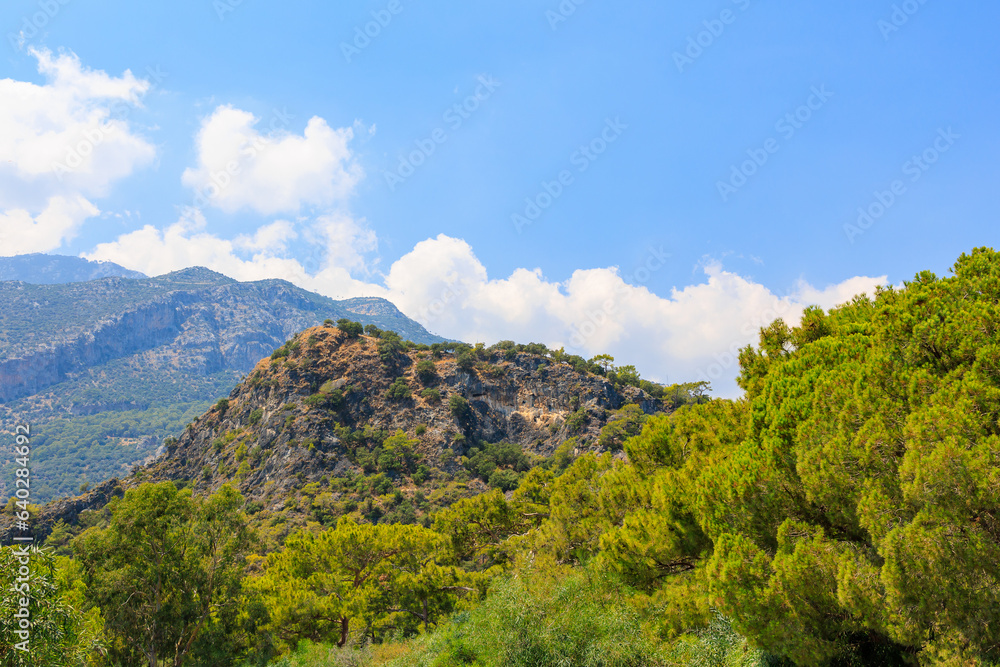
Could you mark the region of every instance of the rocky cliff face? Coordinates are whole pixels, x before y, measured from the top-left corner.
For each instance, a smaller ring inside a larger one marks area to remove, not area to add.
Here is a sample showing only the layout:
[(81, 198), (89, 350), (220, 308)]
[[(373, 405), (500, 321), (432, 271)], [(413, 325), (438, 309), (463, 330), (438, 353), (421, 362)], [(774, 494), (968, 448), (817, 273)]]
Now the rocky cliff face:
[[(661, 410), (662, 404), (635, 387), (617, 388), (601, 376), (576, 372), (567, 364), (524, 353), (513, 355), (493, 354), (464, 371), (452, 354), (437, 359), (429, 352), (409, 351), (387, 360), (379, 355), (378, 340), (364, 336), (352, 339), (334, 327), (308, 329), (296, 338), (298, 348), (285, 358), (263, 360), (232, 393), (224, 410), (217, 407), (193, 423), (167, 454), (152, 465), (148, 473), (151, 479), (191, 480), (198, 489), (211, 490), (234, 478), (245, 495), (268, 506), (281, 501), (290, 490), (333, 476), (364, 473), (357, 461), (356, 443), (344, 442), (344, 431), (395, 433), (401, 431), (417, 441), (416, 450), (422, 460), (438, 463), (446, 470), (457, 470), (462, 455), (478, 443), (507, 441), (537, 456), (547, 456), (570, 437), (576, 438), (581, 449), (594, 449), (601, 430), (615, 411), (632, 402), (648, 414)], [(457, 396), (468, 402), (469, 411), (457, 415), (450, 399)], [(434, 374), (417, 372), (421, 359), (433, 362)], [(408, 398), (389, 390), (404, 384)]]

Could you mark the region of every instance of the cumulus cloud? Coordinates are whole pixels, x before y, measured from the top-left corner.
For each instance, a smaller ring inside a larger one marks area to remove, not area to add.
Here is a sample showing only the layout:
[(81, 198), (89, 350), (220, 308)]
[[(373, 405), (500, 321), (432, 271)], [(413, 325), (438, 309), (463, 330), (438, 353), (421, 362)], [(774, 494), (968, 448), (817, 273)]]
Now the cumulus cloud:
[(234, 241), (235, 246), (243, 250), (258, 252), (282, 253), (286, 251), (288, 242), (299, 237), (292, 221), (279, 220), (256, 229), (254, 235), (240, 235)]
[[(517, 269), (508, 278), (491, 279), (467, 243), (444, 235), (422, 242), (392, 265), (385, 281), (392, 299), (403, 311), (437, 333), (468, 341), (491, 343), (505, 339), (541, 342), (586, 357), (606, 352), (615, 356), (618, 364), (634, 364), (648, 378), (663, 382), (706, 380), (712, 382), (717, 396), (737, 396), (738, 349), (756, 341), (759, 329), (779, 317), (795, 325), (806, 306), (816, 304), (828, 309), (887, 282), (887, 277), (857, 277), (820, 289), (802, 281), (786, 294), (776, 294), (768, 288), (722, 268), (717, 262), (704, 265), (704, 281), (661, 296), (625, 280), (617, 268), (578, 270), (564, 283), (548, 281), (539, 270)], [(644, 265), (630, 276), (646, 278), (664, 264), (663, 250), (651, 249)]]
[[(646, 378), (661, 382), (710, 381), (717, 396), (737, 397), (738, 349), (756, 341), (759, 329), (779, 317), (795, 325), (806, 306), (814, 304), (830, 308), (887, 282), (885, 277), (856, 277), (820, 289), (802, 281), (783, 294), (725, 269), (717, 261), (704, 264), (702, 281), (658, 296), (643, 285), (666, 262), (664, 251), (652, 248), (642, 265), (625, 277), (617, 267), (578, 270), (563, 282), (548, 281), (540, 270), (518, 269), (506, 277), (492, 279), (467, 242), (443, 235), (420, 242), (380, 277), (370, 269), (371, 253), (378, 249), (374, 232), (346, 216), (332, 214), (297, 223), (277, 221), (230, 241), (206, 232), (202, 212), (192, 208), (178, 221), (162, 231), (149, 226), (97, 247), (88, 259), (109, 260), (154, 276), (198, 264), (241, 280), (280, 278), (330, 297), (383, 296), (435, 333), (460, 340), (490, 344), (506, 339), (522, 342), (541, 342), (588, 358), (604, 352), (613, 355), (619, 365), (634, 364)], [(287, 247), (288, 243), (302, 237), (315, 251), (304, 258)]]
[(11, 209), (0, 212), (0, 255), (45, 252), (54, 250), (62, 244), (63, 240), (71, 238), (86, 219), (100, 214), (98, 208), (81, 196), (73, 198), (55, 196), (50, 198), (46, 207), (39, 215), (33, 217), (26, 209)]
[(209, 204), (229, 213), (247, 209), (265, 215), (298, 212), (304, 205), (330, 207), (347, 198), (363, 175), (361, 167), (355, 162), (349, 145), (354, 136), (353, 127), (332, 129), (323, 118), (311, 118), (301, 136), (286, 131), (291, 118), (283, 112), (278, 112), (269, 120), (266, 134), (257, 129), (262, 120), (248, 112), (224, 104), (203, 121), (197, 137), (198, 164), (184, 171), (181, 182), (195, 190), (198, 205)]
[(86, 219), (100, 212), (89, 199), (105, 196), (114, 183), (155, 160), (156, 149), (129, 126), (128, 115), (141, 105), (141, 97), (150, 90), (151, 82), (135, 77), (128, 69), (120, 78), (85, 68), (74, 54), (53, 55), (49, 50), (29, 50), (38, 62), (38, 71), (48, 80), (44, 85), (6, 79), (0, 81), (0, 153), (5, 159), (0, 162), (0, 235), (4, 240), (0, 253), (4, 255), (55, 249), (75, 234)]
[[(230, 240), (209, 232), (204, 214), (197, 208), (187, 208), (176, 222), (162, 229), (149, 225), (122, 235), (113, 241), (100, 244), (82, 257), (95, 261), (108, 261), (151, 275), (160, 275), (194, 266), (202, 266), (242, 281), (251, 281), (278, 278), (333, 298), (347, 298), (355, 296), (385, 296), (388, 290), (354, 278), (351, 272), (366, 271), (366, 256), (376, 241), (373, 233), (362, 224), (345, 217), (325, 216), (315, 220), (298, 223), (282, 220), (263, 225), (250, 234), (244, 234)], [(304, 234), (319, 243), (318, 251), (302, 261), (292, 256), (289, 244)], [(329, 261), (328, 256), (335, 259), (347, 258), (346, 265)], [(305, 227), (306, 234), (299, 233), (298, 226)], [(335, 247), (336, 253), (328, 252)]]
[(370, 273), (370, 257), (378, 248), (377, 236), (374, 231), (360, 224), (348, 215), (341, 213), (329, 213), (318, 218), (312, 227), (309, 236), (311, 252), (310, 259), (312, 264), (319, 265), (322, 269), (339, 268), (352, 272)]

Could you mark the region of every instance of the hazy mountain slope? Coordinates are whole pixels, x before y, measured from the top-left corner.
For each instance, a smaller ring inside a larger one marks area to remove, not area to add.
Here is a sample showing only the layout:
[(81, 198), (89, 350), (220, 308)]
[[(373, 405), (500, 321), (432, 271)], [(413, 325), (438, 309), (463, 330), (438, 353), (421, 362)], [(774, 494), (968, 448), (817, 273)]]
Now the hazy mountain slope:
[(89, 281), (106, 277), (119, 277), (137, 279), (145, 278), (145, 274), (127, 269), (111, 262), (94, 262), (77, 257), (36, 253), (9, 257), (0, 257), (0, 281), (19, 281), (35, 284), (57, 284)]

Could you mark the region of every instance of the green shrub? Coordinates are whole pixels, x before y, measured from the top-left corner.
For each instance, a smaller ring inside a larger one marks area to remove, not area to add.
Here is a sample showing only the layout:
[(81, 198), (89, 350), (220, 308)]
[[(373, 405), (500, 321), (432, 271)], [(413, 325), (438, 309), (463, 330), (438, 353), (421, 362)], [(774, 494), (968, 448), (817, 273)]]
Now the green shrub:
[(377, 349), (379, 356), (383, 363), (388, 364), (395, 360), (396, 356), (405, 348), (402, 340), (396, 332), (388, 331), (382, 331), (377, 345)]
[(261, 421), (263, 414), (263, 410), (259, 408), (252, 411), (249, 416), (249, 423), (252, 425), (256, 425)]
[(350, 338), (358, 338), (364, 331), (364, 327), (358, 322), (352, 321), (345, 318), (340, 318), (336, 324), (337, 328), (342, 331)]
[(450, 397), (449, 402), (449, 410), (452, 416), (457, 420), (461, 421), (466, 419), (471, 416), (471, 408), (468, 401), (462, 396), (455, 394)]
[(566, 428), (569, 433), (577, 433), (582, 429), (588, 418), (586, 411), (582, 409), (579, 409), (569, 415), (566, 419)]
[(420, 361), (416, 364), (415, 371), (417, 376), (423, 384), (427, 384), (433, 381), (437, 377), (436, 366), (433, 361), (426, 359)]
[(409, 386), (404, 378), (401, 377), (396, 379), (386, 392), (386, 397), (391, 400), (405, 400), (411, 398), (411, 391)]
[(462, 371), (470, 372), (475, 368), (476, 359), (471, 352), (462, 352), (456, 356), (456, 364)]
[(440, 390), (428, 388), (421, 391), (421, 397), (433, 403), (437, 403), (441, 401), (441, 394)]
[(489, 478), (488, 483), (491, 488), (495, 488), (505, 492), (515, 489), (519, 486), (521, 477), (517, 472), (509, 469), (498, 469), (493, 471)]
[[(520, 477), (519, 473), (525, 472), (531, 468), (531, 461), (518, 445), (505, 442), (498, 443), (485, 443), (478, 447), (474, 447), (469, 450), (465, 466), (467, 470), (492, 486), (506, 490), (517, 487)], [(494, 474), (499, 471), (507, 471), (507, 473), (497, 476), (494, 481)]]
[[(482, 604), (469, 611), (459, 612), (435, 631), (414, 641), (412, 652), (391, 663), (386, 667), (429, 667), (466, 665), (480, 667), (651, 667), (664, 665), (662, 648), (643, 631), (639, 617), (615, 582), (600, 574), (586, 575), (583, 570), (561, 567), (550, 573), (528, 577), (517, 574), (498, 580)], [(692, 665), (723, 665), (715, 662), (692, 663)], [(732, 665), (754, 664), (733, 661)]]

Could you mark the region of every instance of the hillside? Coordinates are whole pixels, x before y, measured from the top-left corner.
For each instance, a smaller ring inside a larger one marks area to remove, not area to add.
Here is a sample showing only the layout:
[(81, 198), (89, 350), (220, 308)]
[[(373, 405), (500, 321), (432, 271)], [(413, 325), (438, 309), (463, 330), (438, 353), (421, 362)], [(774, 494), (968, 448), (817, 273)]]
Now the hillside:
[(427, 343), (443, 341), (400, 313), (392, 304), (380, 299), (355, 299), (339, 302), (306, 291), (278, 279), (243, 284), (199, 267), (151, 279), (110, 278), (60, 285), (35, 285), (22, 282), (0, 282), (0, 382), (0, 422), (31, 423), (39, 434), (35, 449), (39, 466), (37, 497), (42, 500), (76, 491), (82, 483), (95, 483), (127, 472), (132, 465), (153, 456), (165, 437), (179, 434), (184, 425), (233, 388), (242, 376), (297, 331), (342, 316), (394, 330), (408, 338)]
[[(637, 415), (652, 414), (670, 407), (633, 386), (617, 386), (607, 378), (510, 346), (455, 353), (455, 346), (386, 345), (386, 339), (366, 335), (352, 336), (335, 327), (307, 328), (256, 367), (225, 399), (191, 423), (178, 439), (168, 441), (166, 454), (120, 483), (125, 489), (142, 482), (168, 480), (192, 486), (197, 493), (214, 491), (232, 481), (262, 516), (280, 516), (280, 524), (332, 523), (341, 515), (353, 513), (374, 522), (416, 522), (459, 499), (494, 488), (512, 488), (527, 470), (552, 455), (562, 446), (575, 452), (621, 450), (621, 440), (601, 440), (602, 428), (621, 416), (616, 411), (632, 403), (630, 426), (636, 429)], [(56, 503), (44, 509), (38, 526), (48, 526), (59, 517), (72, 523), (81, 508), (102, 506), (118, 482), (113, 479), (80, 498)]]

